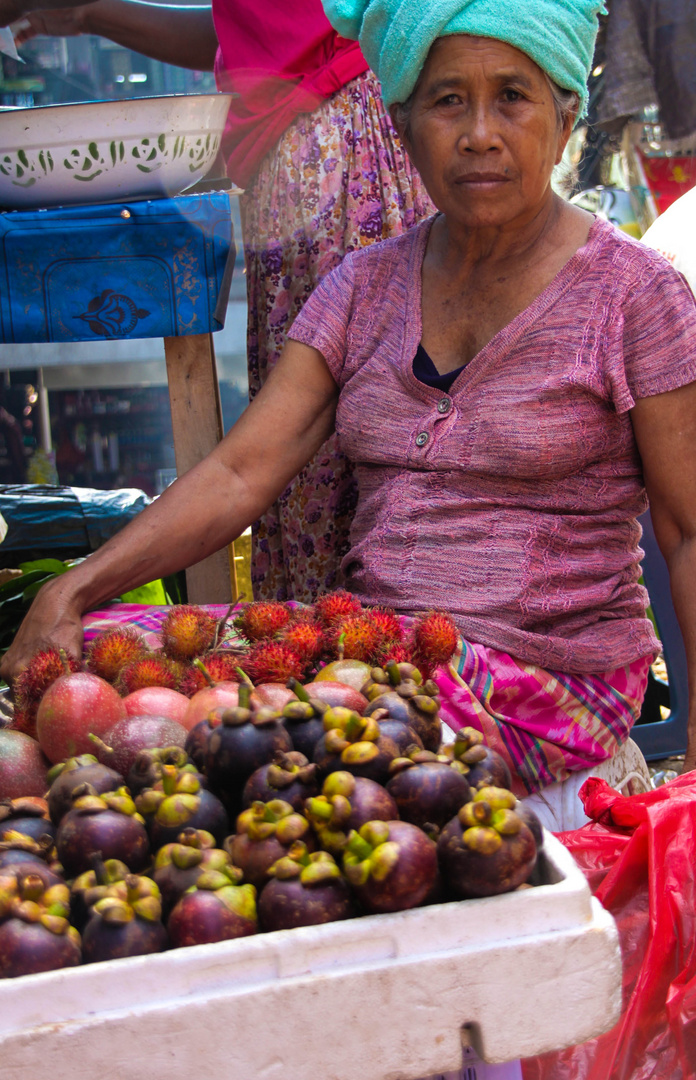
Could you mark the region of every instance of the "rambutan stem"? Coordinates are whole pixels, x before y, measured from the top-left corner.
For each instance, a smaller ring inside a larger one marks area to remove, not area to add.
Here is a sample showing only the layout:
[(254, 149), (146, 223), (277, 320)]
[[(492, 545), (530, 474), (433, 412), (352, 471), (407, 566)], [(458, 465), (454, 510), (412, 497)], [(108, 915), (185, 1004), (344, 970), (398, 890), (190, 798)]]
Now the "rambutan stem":
[(338, 639), (337, 646), (337, 660), (344, 660), (345, 639), (346, 635), (344, 630), (340, 635)]
[(220, 636), (223, 634), (227, 622), (237, 602), (236, 600), (229, 605), (225, 614), (220, 618), (216, 624), (215, 633), (212, 648), (213, 650), (217, 648)]
[(192, 662), (192, 665), (198, 669), (203, 675), (209, 686), (214, 687), (216, 683), (208, 670), (199, 658), (195, 658)]
[(70, 674), (71, 671), (66, 651), (62, 647), (58, 649), (59, 656), (64, 670), (64, 674)]

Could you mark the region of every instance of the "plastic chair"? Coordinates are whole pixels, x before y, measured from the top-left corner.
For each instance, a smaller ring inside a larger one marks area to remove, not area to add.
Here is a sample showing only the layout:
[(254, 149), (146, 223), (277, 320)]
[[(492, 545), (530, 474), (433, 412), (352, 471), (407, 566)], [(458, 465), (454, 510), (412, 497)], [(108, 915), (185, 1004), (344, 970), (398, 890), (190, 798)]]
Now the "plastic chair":
[(660, 639), (662, 643), (668, 678), (670, 716), (666, 719), (644, 723), (638, 722), (632, 729), (631, 736), (641, 749), (646, 760), (653, 760), (685, 753), (687, 742), (688, 695), (687, 674), (687, 661), (682, 637), (672, 602), (667, 566), (657, 544), (649, 511), (639, 519), (643, 528), (642, 546), (645, 556), (642, 564), (644, 581), (647, 588)]

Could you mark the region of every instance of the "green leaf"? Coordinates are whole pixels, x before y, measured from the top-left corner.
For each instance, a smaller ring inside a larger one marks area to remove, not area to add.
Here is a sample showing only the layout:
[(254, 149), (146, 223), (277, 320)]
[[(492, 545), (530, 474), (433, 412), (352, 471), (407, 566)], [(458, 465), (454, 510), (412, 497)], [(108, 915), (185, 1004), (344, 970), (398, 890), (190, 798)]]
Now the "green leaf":
[(126, 603), (134, 603), (146, 605), (166, 605), (168, 602), (162, 580), (158, 579), (121, 595), (120, 600)]
[(18, 568), (24, 573), (28, 573), (34, 570), (45, 570), (57, 574), (61, 574), (67, 571), (68, 565), (60, 560), (51, 558), (48, 558), (21, 563)]

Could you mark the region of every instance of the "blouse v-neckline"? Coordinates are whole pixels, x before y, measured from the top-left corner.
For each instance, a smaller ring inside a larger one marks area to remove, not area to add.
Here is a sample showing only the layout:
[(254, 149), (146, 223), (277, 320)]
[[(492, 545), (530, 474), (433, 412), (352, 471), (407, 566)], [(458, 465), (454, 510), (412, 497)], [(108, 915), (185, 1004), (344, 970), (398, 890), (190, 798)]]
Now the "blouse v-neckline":
[[(464, 365), (457, 369), (458, 373), (449, 390), (450, 396), (454, 395), (484, 370), (490, 357), (494, 356), (497, 361), (538, 317), (564, 292), (583, 264), (602, 231), (602, 221), (596, 216), (590, 226), (585, 243), (574, 252), (549, 283), (530, 303), (502, 328)], [(401, 360), (409, 381), (429, 397), (438, 393), (437, 389), (419, 380), (413, 372), (413, 360), (422, 338), (422, 273), (425, 254), (432, 227), (439, 214), (436, 214), (420, 227), (420, 232), (411, 254), (408, 287), (408, 310), (416, 312), (416, 317), (409, 325), (412, 330), (404, 335), (405, 350)]]

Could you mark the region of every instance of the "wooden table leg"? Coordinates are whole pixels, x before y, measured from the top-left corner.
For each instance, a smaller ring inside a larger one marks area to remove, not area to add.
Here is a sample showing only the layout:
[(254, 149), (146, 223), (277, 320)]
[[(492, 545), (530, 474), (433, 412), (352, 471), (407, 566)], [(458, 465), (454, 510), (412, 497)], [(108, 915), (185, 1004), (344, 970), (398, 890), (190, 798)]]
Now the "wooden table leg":
[[(167, 370), (177, 474), (181, 476), (206, 456), (223, 437), (223, 425), (212, 333), (180, 337), (164, 337), (164, 345)], [(188, 599), (191, 604), (226, 603), (237, 599), (238, 592), (234, 559), (234, 546), (230, 545), (186, 570)]]

